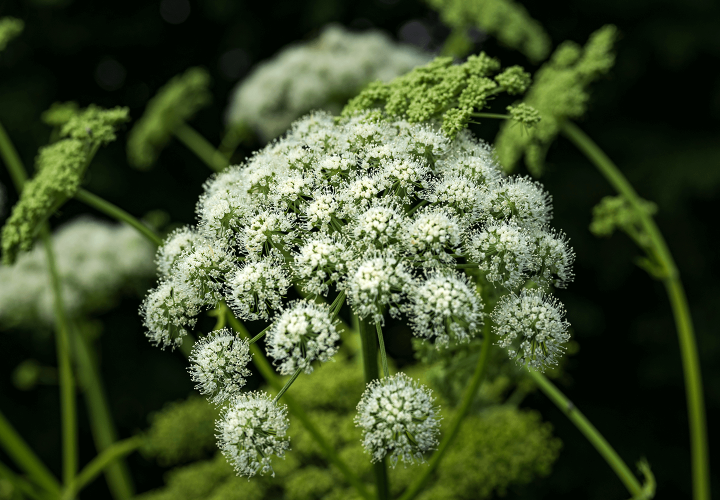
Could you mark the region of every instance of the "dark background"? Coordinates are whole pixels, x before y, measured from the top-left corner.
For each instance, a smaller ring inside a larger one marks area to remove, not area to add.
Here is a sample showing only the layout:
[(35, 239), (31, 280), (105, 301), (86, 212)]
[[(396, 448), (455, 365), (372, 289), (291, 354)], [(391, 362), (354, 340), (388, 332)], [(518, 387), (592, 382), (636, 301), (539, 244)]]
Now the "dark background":
[[(191, 124), (216, 145), (223, 132), (223, 114), (232, 86), (258, 62), (270, 57), (286, 44), (315, 36), (323, 25), (332, 20), (357, 29), (374, 26), (433, 51), (449, 32), (423, 2), (410, 0), (353, 2), (334, 0), (285, 0), (270, 2), (215, 0), (188, 3), (184, 0), (104, 2), (82, 1), (0, 1), (0, 16), (11, 15), (25, 19), (26, 31), (0, 55), (0, 118), (27, 165), (31, 165), (38, 147), (48, 142), (49, 131), (38, 118), (54, 101), (76, 100), (82, 105), (129, 106), (132, 118), (140, 117), (149, 98), (171, 77), (194, 65), (204, 65), (213, 76), (214, 104), (198, 114)], [(711, 444), (716, 436), (713, 424), (720, 416), (720, 344), (717, 312), (720, 299), (717, 224), (720, 181), (720, 5), (710, 0), (583, 0), (548, 2), (528, 0), (522, 3), (550, 34), (555, 45), (568, 38), (584, 44), (589, 34), (605, 23), (615, 23), (622, 32), (616, 66), (609, 76), (595, 84), (588, 114), (580, 124), (617, 163), (643, 197), (658, 203), (657, 221), (680, 268), (696, 327), (703, 372)], [(558, 295), (565, 304), (581, 350), (568, 362), (567, 375), (558, 385), (592, 421), (630, 465), (647, 456), (658, 482), (658, 499), (690, 498), (690, 458), (685, 400), (677, 337), (664, 288), (632, 263), (638, 251), (624, 234), (599, 241), (588, 232), (592, 206), (613, 191), (573, 146), (560, 137), (550, 150), (544, 183), (555, 199), (555, 226), (566, 231), (577, 253), (576, 282)], [(103, 315), (102, 368), (114, 415), (123, 438), (145, 427), (147, 415), (168, 401), (185, 397), (192, 388), (181, 357), (149, 346), (137, 314), (138, 298), (127, 298), (117, 308)], [(117, 142), (99, 152), (87, 179), (88, 188), (138, 216), (156, 209), (165, 210), (173, 222), (193, 223), (194, 206), (209, 171), (179, 143), (170, 143), (153, 172), (141, 173), (126, 166), (125, 131)], [(13, 387), (10, 374), (21, 361), (31, 357), (53, 366), (55, 344), (38, 332), (0, 332), (0, 407), (45, 462), (60, 472), (59, 404), (56, 388), (47, 386), (24, 392)], [(628, 496), (619, 480), (590, 445), (552, 404), (536, 393), (524, 403), (543, 412), (565, 444), (551, 477), (508, 492), (508, 498), (624, 499)], [(135, 454), (129, 460), (139, 492), (161, 485), (162, 470)], [(523, 57), (488, 38), (477, 46), (509, 64), (518, 63), (535, 70)], [(94, 456), (87, 425), (81, 420), (81, 464)], [(54, 226), (89, 209), (72, 201), (51, 222)], [(105, 499), (107, 491), (99, 480), (82, 496)], [(0, 171), (10, 204), (17, 199), (6, 171)], [(497, 128), (491, 124), (478, 131), (490, 141)], [(239, 162), (250, 150), (240, 150), (235, 159)]]

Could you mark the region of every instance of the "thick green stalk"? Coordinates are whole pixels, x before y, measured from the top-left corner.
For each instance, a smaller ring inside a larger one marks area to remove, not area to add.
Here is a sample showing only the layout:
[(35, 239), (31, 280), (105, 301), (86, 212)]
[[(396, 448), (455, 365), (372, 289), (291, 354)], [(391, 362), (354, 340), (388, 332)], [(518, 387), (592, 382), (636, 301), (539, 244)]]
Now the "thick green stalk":
[(219, 152), (200, 134), (187, 124), (183, 124), (174, 131), (175, 136), (211, 169), (215, 172), (219, 172), (225, 169), (228, 165), (228, 160)]
[(375, 324), (376, 327), (379, 349), (382, 367), (383, 369), (383, 377), (389, 377), (389, 371), (386, 351), (385, 349), (384, 338), (382, 330), (380, 323)]
[[(79, 331), (73, 333), (78, 375), (85, 397), (90, 422), (97, 452), (100, 453), (113, 446), (117, 439), (117, 432), (111, 414), (96, 361), (93, 357), (87, 340)], [(113, 498), (117, 500), (123, 500), (131, 498), (134, 494), (132, 480), (129, 470), (123, 460), (118, 460), (108, 466), (104, 473)]]
[(71, 354), (70, 331), (62, 298), (61, 283), (52, 246), (52, 241), (46, 224), (41, 230), (41, 237), (45, 250), (54, 298), (54, 306), (56, 339), (61, 399), (62, 433), (63, 463), (63, 482), (66, 486), (72, 483), (78, 468), (76, 398), (74, 378), (71, 363)]
[(53, 474), (49, 471), (41, 460), (36, 455), (0, 411), (0, 443), (7, 454), (37, 485), (54, 494), (59, 495), (61, 490), (61, 486)]
[(528, 370), (529, 375), (537, 384), (543, 392), (575, 425), (591, 443), (606, 461), (624, 484), (631, 495), (636, 496), (642, 492), (642, 486), (628, 467), (613, 448), (586, 417), (581, 413), (569, 399), (565, 396), (542, 374), (533, 370)]
[[(305, 412), (290, 394), (284, 394), (283, 399), (289, 410), (301, 423), (313, 437), (323, 451), (328, 460), (344, 475), (346, 479), (365, 500), (373, 500), (371, 496), (360, 479), (341, 458)], [(250, 345), (250, 350), (253, 356), (253, 362), (267, 383), (279, 390), (283, 387), (281, 379), (276, 375), (274, 370), (256, 342)], [(229, 323), (234, 330), (246, 338), (250, 338), (249, 333), (242, 323), (234, 316), (230, 310), (226, 309)]]
[[(368, 384), (375, 380), (379, 379), (378, 354), (378, 346), (376, 332), (376, 328), (367, 320), (358, 318), (358, 330), (360, 335), (362, 347), (362, 356), (364, 369), (365, 381)], [(378, 500), (388, 500), (390, 497), (386, 460), (384, 459), (373, 464)]]
[(580, 128), (571, 122), (567, 121), (561, 125), (561, 132), (578, 147), (606, 178), (615, 189), (629, 202), (639, 219), (649, 239), (652, 256), (663, 269), (662, 277), (672, 308), (679, 340), (684, 375), (691, 444), (693, 480), (693, 499), (698, 500), (710, 500), (709, 461), (705, 409), (700, 365), (693, 325), (683, 286), (675, 263), (663, 237), (651, 216), (643, 209), (639, 196), (618, 168), (610, 159)]
[(488, 362), (493, 344), (493, 335), (489, 320), (484, 327), (484, 338), (480, 355), (474, 373), (467, 386), (460, 405), (457, 409), (453, 420), (449, 428), (429, 462), (428, 466), (422, 469), (417, 480), (410, 485), (400, 498), (400, 500), (411, 500), (419, 493), (434, 471), (458, 434), (461, 424), (465, 417), (487, 372)]
[(131, 453), (139, 448), (143, 443), (143, 438), (135, 436), (115, 443), (111, 446), (104, 450), (85, 466), (72, 483), (70, 483), (63, 494), (62, 499), (67, 500), (71, 499), (101, 473), (105, 469), (119, 459)]
[(154, 233), (151, 229), (134, 217), (122, 209), (92, 193), (84, 189), (79, 189), (75, 195), (76, 199), (104, 213), (109, 216), (126, 223), (137, 229), (140, 233), (157, 246), (162, 245), (162, 239)]

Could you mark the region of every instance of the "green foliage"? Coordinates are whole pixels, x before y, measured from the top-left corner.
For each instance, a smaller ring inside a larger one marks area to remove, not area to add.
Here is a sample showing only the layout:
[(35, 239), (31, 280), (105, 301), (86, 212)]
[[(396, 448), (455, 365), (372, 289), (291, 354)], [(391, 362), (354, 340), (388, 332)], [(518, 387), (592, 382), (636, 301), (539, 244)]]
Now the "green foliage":
[(585, 113), (589, 96), (589, 85), (612, 68), (614, 61), (613, 45), (617, 36), (617, 27), (608, 24), (592, 34), (584, 48), (570, 41), (565, 42), (558, 47), (550, 59), (539, 69), (534, 78), (534, 82), (527, 93), (523, 102), (538, 111), (542, 119), (533, 130), (533, 134), (527, 134), (521, 128), (513, 127), (511, 123), (504, 123), (496, 140), (496, 149), (502, 165), (508, 171), (513, 171), (517, 163), (524, 154), (528, 169), (535, 175), (540, 175), (543, 169), (546, 152), (558, 133), (563, 121), (580, 117)]
[[(551, 435), (551, 426), (542, 422), (537, 412), (521, 411), (509, 406), (499, 406), (490, 401), (499, 390), (491, 387), (482, 393), (486, 409), (467, 417), (456, 440), (444, 460), (452, 465), (438, 469), (422, 498), (486, 498), (494, 492), (503, 493), (510, 484), (529, 482), (534, 477), (546, 475), (559, 452), (560, 442)], [(167, 474), (165, 487), (139, 496), (143, 500), (184, 500), (267, 499), (310, 500), (322, 499), (351, 500), (359, 498), (355, 490), (349, 487), (340, 473), (326, 462), (319, 446), (303, 426), (297, 423), (290, 427), (292, 453), (274, 464), (276, 478), (259, 476), (250, 481), (237, 477), (219, 453), (214, 459), (197, 462), (174, 470)], [(323, 364), (312, 375), (299, 377), (289, 392), (295, 400), (301, 402), (310, 418), (345, 462), (372, 488), (373, 477), (369, 457), (362, 449), (359, 430), (354, 424), (355, 406), (365, 386), (357, 357), (351, 359), (339, 353), (336, 362)], [(175, 404), (154, 418), (149, 440), (161, 444), (155, 448), (168, 450), (177, 445), (182, 451), (154, 455), (167, 457), (165, 463), (174, 463), (191, 458), (192, 447), (204, 447), (214, 443), (211, 428), (214, 417), (211, 406), (198, 398), (192, 398), (186, 402)], [(398, 467), (390, 471), (394, 494), (408, 486), (417, 475), (417, 467)], [(453, 420), (452, 410), (443, 407), (443, 425), (447, 428)], [(164, 427), (162, 438), (152, 437), (160, 426)]]
[(21, 34), (24, 28), (24, 23), (22, 20), (12, 17), (4, 17), (0, 19), (0, 51), (4, 50), (9, 42)]
[(193, 117), (196, 112), (210, 103), (212, 98), (208, 88), (211, 82), (209, 74), (205, 69), (198, 67), (193, 67), (186, 70), (184, 74), (173, 77), (148, 103), (145, 113), (134, 126), (129, 135), (127, 147), (127, 153), (130, 164), (138, 169), (147, 170), (154, 164), (162, 150), (167, 144), (175, 131), (182, 125)]
[(207, 457), (212, 451), (216, 449), (214, 423), (219, 414), (219, 410), (214, 407), (202, 397), (194, 395), (184, 401), (169, 404), (162, 410), (150, 416), (151, 425), (146, 436), (146, 443), (143, 451), (146, 455), (154, 457), (160, 464), (167, 466)]
[(2, 230), (3, 264), (12, 264), (20, 250), (30, 250), (41, 223), (62, 206), (78, 189), (84, 174), (98, 148), (116, 139), (115, 130), (129, 119), (127, 108), (118, 107), (106, 110), (94, 105), (74, 113), (70, 112), (72, 105), (65, 105), (64, 113), (51, 112), (49, 120), (59, 129), (59, 141), (41, 148), (35, 160), (35, 176), (25, 184), (19, 200)]
[(560, 440), (552, 436), (552, 425), (542, 422), (539, 412), (522, 410), (509, 406), (497, 406), (476, 415), (470, 415), (463, 421), (458, 438), (438, 466), (436, 483), (428, 488), (418, 499), (452, 499), (456, 500), (489, 498), (495, 493), (502, 496), (511, 484), (525, 484), (537, 477), (547, 476), (559, 454), (561, 446)]
[(382, 109), (389, 117), (400, 117), (412, 122), (442, 121), (442, 129), (452, 139), (469, 124), (473, 113), (487, 107), (489, 99), (503, 92), (513, 95), (523, 93), (530, 84), (530, 75), (518, 66), (513, 66), (498, 74), (501, 62), (482, 53), (478, 55), (471, 55), (463, 64), (453, 64), (453, 59), (449, 57), (439, 57), (424, 66), (418, 67), (410, 72), (387, 83), (373, 82), (347, 104), (342, 113), (344, 117), (369, 109)]
[(427, 0), (431, 7), (439, 11), (442, 21), (453, 29), (453, 47), (448, 47), (448, 54), (459, 56), (465, 55), (470, 48), (470, 43), (460, 43), (461, 38), (467, 39), (466, 31), (471, 27), (476, 27), (496, 37), (501, 43), (510, 48), (517, 49), (533, 62), (540, 62), (546, 58), (550, 50), (550, 39), (540, 23), (531, 17), (523, 6), (511, 0)]

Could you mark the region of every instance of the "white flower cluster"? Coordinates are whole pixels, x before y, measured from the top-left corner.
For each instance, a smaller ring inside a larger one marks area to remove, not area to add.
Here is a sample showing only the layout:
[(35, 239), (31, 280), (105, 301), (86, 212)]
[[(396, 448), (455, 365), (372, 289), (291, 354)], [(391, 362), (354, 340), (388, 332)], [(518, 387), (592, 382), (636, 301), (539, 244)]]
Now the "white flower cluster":
[[(177, 345), (202, 309), (212, 308), (223, 299), (242, 320), (270, 320), (265, 347), (281, 375), (313, 371), (313, 363), (329, 361), (337, 351), (339, 339), (334, 318), (342, 301), (332, 308), (313, 302), (320, 295), (345, 296), (355, 315), (381, 325), (387, 316), (406, 315), (414, 334), (440, 346), (470, 341), (479, 331), (487, 315), (479, 290), (492, 285), (500, 299), (492, 316), (500, 344), (508, 349), (512, 358), (540, 368), (555, 361), (568, 337), (556, 301), (530, 289), (563, 285), (572, 278), (573, 254), (564, 236), (548, 227), (551, 214), (550, 198), (540, 185), (523, 178), (506, 178), (494, 161), (493, 151), (466, 132), (451, 141), (434, 126), (387, 120), (379, 111), (339, 119), (321, 111), (296, 122), (286, 135), (255, 154), (246, 164), (229, 168), (209, 179), (197, 206), (199, 225), (174, 232), (158, 252), (161, 283), (148, 294), (142, 309), (151, 340), (166, 347)], [(428, 391), (400, 375), (371, 383), (361, 403), (357, 422), (365, 431), (365, 446), (377, 461), (387, 455), (410, 462), (435, 445), (438, 424)], [(207, 351), (202, 368), (192, 368), (202, 391), (222, 400), (241, 385), (221, 367), (236, 355), (229, 346), (236, 341), (219, 334), (196, 346), (194, 360)], [(250, 424), (243, 423), (243, 445), (222, 445), (242, 474), (269, 467), (270, 446), (260, 460), (246, 450), (263, 450), (263, 444), (253, 444)], [(248, 410), (256, 399), (234, 397), (225, 419)], [(300, 286), (310, 297), (289, 303), (284, 296), (291, 285)], [(239, 378), (248, 358), (238, 352)], [(233, 388), (226, 394), (218, 395), (224, 386)], [(225, 343), (213, 350), (219, 337)], [(260, 433), (258, 443), (270, 435)]]
[(269, 472), (274, 476), (271, 460), (272, 456), (283, 458), (290, 441), (287, 432), (289, 425), (286, 406), (276, 404), (268, 394), (256, 392), (238, 394), (223, 413), (216, 425), (218, 446), (225, 457), (234, 467), (238, 475), (251, 477), (259, 473), (263, 475)]
[[(74, 316), (102, 310), (112, 304), (123, 290), (133, 290), (153, 276), (153, 245), (130, 226), (108, 223), (88, 218), (79, 218), (60, 227), (52, 236), (57, 266), (61, 281), (64, 304), (69, 315)], [(40, 245), (29, 252), (20, 254), (12, 266), (0, 266), (0, 325), (7, 327), (18, 326), (26, 328), (41, 326), (48, 327), (54, 325), (54, 301), (45, 251)]]
[[(526, 364), (536, 369), (543, 370), (549, 366), (555, 364), (564, 351), (563, 344), (571, 338), (567, 331), (570, 324), (562, 318), (565, 313), (561, 304), (554, 298), (546, 297), (542, 291), (535, 289), (525, 289), (519, 295), (509, 294), (501, 298), (492, 314), (496, 334), (499, 338), (499, 346), (509, 348), (510, 356), (522, 364)], [(516, 336), (520, 338), (519, 350), (512, 347)]]
[(323, 362), (330, 360), (337, 351), (337, 347), (340, 337), (332, 320), (327, 306), (299, 300), (278, 317), (267, 336), (268, 354), (280, 364), (278, 370), (281, 375), (292, 375), (297, 369), (301, 369), (310, 374), (313, 370), (311, 363), (317, 359)]
[[(163, 345), (176, 345), (199, 312), (224, 298), (240, 318), (248, 320), (266, 319), (282, 314), (284, 297), (292, 283), (302, 286), (306, 293), (327, 295), (331, 290), (344, 291), (356, 315), (382, 324), (385, 316), (407, 313), (414, 333), (442, 345), (451, 340), (468, 341), (483, 323), (482, 300), (459, 268), (477, 266), (486, 280), (497, 287), (500, 294), (520, 291), (529, 280), (542, 287), (561, 286), (572, 278), (573, 254), (564, 236), (548, 227), (552, 211), (550, 197), (539, 184), (524, 178), (506, 178), (494, 161), (493, 151), (466, 132), (451, 141), (433, 126), (398, 121), (389, 122), (376, 112), (335, 121), (329, 114), (316, 113), (299, 120), (282, 140), (272, 143), (254, 155), (245, 165), (232, 167), (210, 179), (198, 204), (198, 226), (173, 233), (157, 257), (163, 276), (160, 286), (148, 296), (143, 311), (151, 339)], [(307, 367), (302, 347), (272, 351), (279, 366)]]
[(323, 109), (337, 113), (344, 103), (359, 92), (365, 85), (375, 80), (388, 81), (430, 61), (430, 56), (408, 45), (399, 45), (379, 31), (353, 33), (338, 25), (327, 26), (317, 39), (307, 43), (286, 48), (272, 59), (261, 64), (245, 79), (236, 88), (226, 112), (228, 125), (243, 123), (256, 130), (265, 142), (286, 131), (294, 120), (313, 109)]
[(189, 370), (193, 381), (197, 383), (196, 387), (201, 394), (208, 395), (208, 399), (215, 404), (220, 404), (238, 394), (245, 383), (245, 379), (252, 374), (247, 367), (251, 359), (248, 341), (239, 337), (229, 329), (222, 329), (207, 335), (195, 343), (189, 357), (191, 365)]
[(424, 462), (423, 453), (435, 449), (438, 443), (437, 439), (440, 423), (433, 401), (431, 390), (421, 385), (400, 371), (393, 376), (371, 382), (364, 393), (357, 407), (358, 413), (355, 419), (356, 425), (362, 428), (363, 436), (363, 446), (371, 456), (372, 462), (378, 462), (388, 455), (393, 468), (401, 458), (405, 464), (417, 461)]

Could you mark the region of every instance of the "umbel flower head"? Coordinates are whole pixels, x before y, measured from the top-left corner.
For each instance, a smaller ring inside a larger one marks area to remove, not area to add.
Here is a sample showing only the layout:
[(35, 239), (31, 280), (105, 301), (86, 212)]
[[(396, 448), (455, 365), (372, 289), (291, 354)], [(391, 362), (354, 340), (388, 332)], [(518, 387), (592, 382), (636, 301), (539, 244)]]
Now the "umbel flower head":
[(205, 394), (212, 403), (219, 404), (238, 394), (241, 388), (245, 385), (246, 379), (251, 373), (247, 366), (251, 359), (248, 340), (239, 338), (232, 330), (223, 329), (209, 334), (195, 343), (189, 357), (191, 365), (189, 370), (193, 381), (197, 383), (196, 387), (201, 394)]
[(523, 178), (506, 177), (495, 162), (493, 150), (464, 130), (452, 140), (435, 126), (387, 118), (381, 111), (368, 111), (336, 119), (325, 113), (314, 113), (295, 123), (289, 133), (252, 156), (246, 164), (228, 168), (210, 179), (198, 204), (198, 226), (173, 233), (157, 257), (163, 274), (160, 285), (147, 298), (142, 309), (150, 338), (162, 345), (177, 345), (201, 311), (224, 300), (242, 320), (275, 320), (268, 346), (281, 373), (290, 373), (298, 368), (309, 369), (314, 359), (325, 361), (334, 354), (334, 335), (327, 323), (311, 334), (288, 331), (291, 315), (313, 314), (317, 322), (322, 315), (309, 306), (287, 306), (286, 291), (295, 284), (312, 298), (342, 291), (356, 316), (382, 324), (388, 314), (397, 317), (405, 311), (415, 334), (442, 346), (450, 340), (466, 342), (476, 335), (485, 313), (477, 288), (458, 269), (475, 268), (500, 294), (519, 293), (528, 283), (544, 288), (563, 285), (572, 278), (572, 253), (563, 235), (548, 226), (552, 215), (551, 199), (539, 183)]
[(225, 457), (239, 475), (250, 477), (259, 474), (263, 475), (269, 472), (274, 476), (272, 465), (272, 456), (283, 458), (285, 451), (289, 449), (290, 441), (287, 432), (289, 425), (286, 405), (277, 405), (267, 393), (252, 392), (241, 393), (232, 399), (216, 425), (218, 446)]
[(394, 467), (400, 458), (405, 463), (423, 462), (423, 453), (437, 448), (440, 420), (434, 406), (431, 390), (415, 381), (400, 371), (394, 376), (372, 381), (365, 391), (357, 408), (358, 413), (355, 419), (356, 425), (362, 428), (364, 449), (371, 455), (372, 462), (378, 462), (387, 456)]
[(555, 365), (565, 349), (563, 345), (569, 340), (568, 328), (569, 324), (563, 318), (565, 312), (561, 304), (554, 298), (546, 297), (542, 291), (537, 289), (525, 289), (518, 295), (504, 295), (491, 315), (495, 324), (495, 332), (499, 339), (498, 345), (508, 350), (509, 356), (520, 364), (525, 364), (533, 368), (542, 370), (551, 365)]

